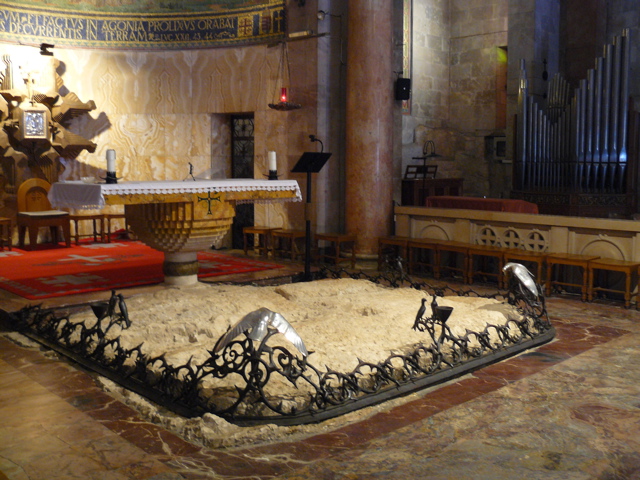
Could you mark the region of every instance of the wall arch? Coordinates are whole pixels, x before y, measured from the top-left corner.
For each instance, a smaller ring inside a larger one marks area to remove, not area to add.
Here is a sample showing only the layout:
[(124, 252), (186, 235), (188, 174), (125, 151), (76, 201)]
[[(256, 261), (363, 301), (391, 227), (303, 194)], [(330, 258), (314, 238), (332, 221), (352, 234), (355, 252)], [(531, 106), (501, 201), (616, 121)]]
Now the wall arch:
[(450, 239), (445, 229), (441, 226), (437, 224), (428, 225), (421, 229), (416, 238), (427, 238), (439, 240), (450, 240)]
[(599, 257), (620, 260), (629, 260), (624, 257), (623, 249), (610, 239), (600, 238), (591, 241), (584, 246), (581, 252), (584, 255), (598, 255)]

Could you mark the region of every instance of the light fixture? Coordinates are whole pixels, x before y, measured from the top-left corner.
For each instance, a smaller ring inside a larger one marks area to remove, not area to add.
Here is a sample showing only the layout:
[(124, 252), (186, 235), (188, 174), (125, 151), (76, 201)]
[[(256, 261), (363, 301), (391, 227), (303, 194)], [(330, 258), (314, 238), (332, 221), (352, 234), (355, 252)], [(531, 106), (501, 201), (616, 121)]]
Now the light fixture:
[(326, 17), (327, 16), (338, 18), (341, 18), (341, 15), (335, 15), (330, 13), (330, 12), (322, 10), (319, 10), (317, 13), (317, 19), (321, 21), (323, 21)]
[(40, 43), (40, 54), (46, 56), (53, 56), (53, 52), (51, 52), (47, 49), (52, 49), (56, 45), (44, 43)]
[(281, 111), (288, 111), (301, 108), (300, 104), (289, 102), (289, 93), (286, 85), (290, 82), (291, 77), (289, 64), (287, 43), (282, 41), (282, 50), (275, 89), (274, 98), (277, 98), (277, 103), (272, 103), (268, 104), (269, 108)]
[[(422, 189), (420, 193), (420, 205), (424, 205), (426, 199), (425, 195), (426, 189), (427, 165), (426, 166), (427, 159), (431, 159), (441, 157), (441, 155), (437, 154), (435, 150), (435, 143), (431, 140), (427, 140), (423, 146), (423, 155), (420, 157), (412, 157), (413, 159), (418, 160), (422, 160), (422, 167), (420, 172), (422, 180)], [(435, 172), (433, 172), (434, 177), (435, 179)], [(437, 169), (437, 166), (434, 167)]]
[(309, 138), (311, 142), (316, 142), (320, 143), (321, 147), (321, 152), (325, 151), (324, 150), (324, 147), (323, 142), (314, 135), (310, 133)]
[(441, 155), (437, 154), (435, 150), (435, 143), (431, 140), (427, 140), (423, 146), (423, 158), (430, 158), (441, 157)]

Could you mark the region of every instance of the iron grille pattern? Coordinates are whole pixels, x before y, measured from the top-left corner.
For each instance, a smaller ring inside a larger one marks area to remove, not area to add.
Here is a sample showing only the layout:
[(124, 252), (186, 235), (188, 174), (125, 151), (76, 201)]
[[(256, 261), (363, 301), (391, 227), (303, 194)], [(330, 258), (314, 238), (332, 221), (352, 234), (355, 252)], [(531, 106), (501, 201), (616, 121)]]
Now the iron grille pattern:
[[(183, 416), (191, 417), (210, 412), (239, 425), (270, 423), (288, 425), (316, 422), (333, 417), (446, 381), (549, 341), (553, 338), (555, 331), (548, 318), (543, 300), (530, 298), (514, 285), (507, 291), (483, 296), (470, 289), (456, 290), (448, 286), (436, 287), (409, 277), (397, 269), (375, 275), (323, 267), (317, 276), (325, 278), (349, 276), (395, 287), (409, 285), (433, 297), (430, 313), (424, 300), (412, 328), (428, 332), (432, 343), (416, 343), (412, 351), (392, 355), (380, 363), (359, 362), (354, 370), (347, 373), (318, 368), (309, 362), (309, 357), (301, 358), (282, 346), (270, 346), (269, 341), (277, 331), (271, 328), (261, 342), (241, 337), (231, 342), (217, 354), (210, 351), (210, 356), (201, 366), (190, 362), (177, 366), (170, 364), (163, 355), (149, 358), (140, 346), (125, 349), (119, 336), (108, 335), (110, 331), (127, 328), (130, 320), (122, 296), (112, 292), (110, 301), (92, 305), (97, 321), (73, 323), (70, 318), (74, 311), (89, 308), (86, 304), (64, 309), (44, 309), (39, 306), (29, 306), (11, 314), (19, 331), (126, 387)], [(438, 312), (436, 299), (445, 295), (480, 296), (506, 301), (515, 307), (521, 318), (509, 319), (505, 325), (489, 325), (481, 332), (468, 331), (462, 336), (455, 335)], [(276, 377), (290, 385), (297, 395), (289, 396), (269, 391), (270, 383)], [(233, 383), (222, 384), (232, 377)]]

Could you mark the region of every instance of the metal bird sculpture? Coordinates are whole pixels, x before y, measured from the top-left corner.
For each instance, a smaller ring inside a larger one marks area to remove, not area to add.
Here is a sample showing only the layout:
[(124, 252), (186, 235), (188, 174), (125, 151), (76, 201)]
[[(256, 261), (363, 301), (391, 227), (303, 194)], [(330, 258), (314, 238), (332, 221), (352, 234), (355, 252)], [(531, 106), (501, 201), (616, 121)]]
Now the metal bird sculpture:
[(246, 315), (220, 338), (214, 348), (214, 353), (217, 353), (223, 349), (236, 337), (240, 334), (248, 331), (247, 337), (255, 341), (261, 341), (266, 337), (269, 327), (273, 327), (279, 332), (283, 334), (306, 358), (309, 354), (304, 343), (298, 334), (288, 321), (280, 314), (263, 307)]
[[(116, 290), (112, 290), (111, 296), (108, 302), (98, 302), (90, 305), (98, 321), (97, 326), (102, 329), (101, 322), (105, 319), (109, 318), (109, 323), (106, 328), (105, 332), (109, 330), (113, 324), (118, 324), (123, 321), (124, 321), (125, 326), (121, 328), (129, 328), (131, 324), (128, 313), (128, 309), (125, 302), (124, 296), (121, 294), (116, 294)], [(116, 314), (116, 306), (118, 306), (121, 314)]]
[(128, 310), (125, 302), (124, 297), (121, 293), (116, 296), (118, 297), (118, 301), (119, 307), (121, 314), (121, 318), (125, 323), (127, 329), (131, 326), (131, 322), (128, 315)]
[(416, 317), (412, 328), (415, 330), (418, 330), (425, 313), (426, 309), (426, 304), (427, 300), (428, 299), (424, 298), (421, 301), (421, 305), (416, 315)]
[(116, 303), (118, 299), (115, 290), (111, 290), (111, 296), (109, 300), (107, 309), (106, 314), (105, 316), (110, 317), (114, 315), (115, 311)]
[(503, 272), (508, 273), (517, 281), (524, 296), (526, 291), (533, 296), (533, 299), (537, 299), (541, 296), (534, 276), (526, 267), (518, 263), (510, 262), (503, 266)]
[(437, 310), (438, 304), (437, 302), (436, 295), (433, 295), (432, 300), (430, 306), (431, 306), (432, 314), (433, 318), (437, 318)]

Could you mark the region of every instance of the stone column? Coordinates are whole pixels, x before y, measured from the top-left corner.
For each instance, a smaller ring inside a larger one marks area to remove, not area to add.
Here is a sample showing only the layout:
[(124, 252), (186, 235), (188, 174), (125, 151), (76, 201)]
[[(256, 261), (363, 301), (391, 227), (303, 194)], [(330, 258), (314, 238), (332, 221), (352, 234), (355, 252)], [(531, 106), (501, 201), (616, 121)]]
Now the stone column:
[(346, 233), (357, 235), (356, 253), (363, 258), (377, 253), (377, 236), (390, 235), (393, 210), (393, 110), (394, 106), (393, 87), (394, 76), (392, 63), (393, 45), (393, 2), (389, 0), (350, 0), (348, 7), (348, 42), (346, 94)]

